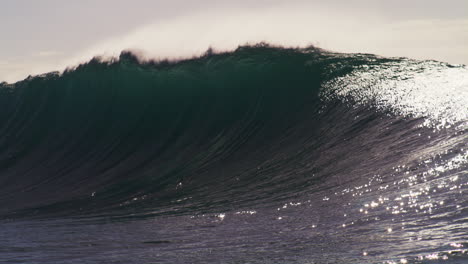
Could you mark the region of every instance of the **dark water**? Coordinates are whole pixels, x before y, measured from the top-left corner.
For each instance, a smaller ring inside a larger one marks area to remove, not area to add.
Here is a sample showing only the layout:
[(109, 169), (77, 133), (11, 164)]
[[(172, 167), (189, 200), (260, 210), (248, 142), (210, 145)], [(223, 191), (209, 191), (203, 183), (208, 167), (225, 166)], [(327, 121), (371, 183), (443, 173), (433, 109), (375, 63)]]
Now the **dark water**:
[(232, 53), (212, 54), (185, 61), (139, 63), (131, 53), (123, 53), (118, 61), (102, 62), (96, 59), (62, 74), (50, 74), (29, 78), (11, 85), (2, 83), (0, 91), (0, 263), (468, 263), (468, 138), (465, 133), (468, 127), (468, 71), (466, 67), (430, 61), (415, 61), (402, 58), (389, 59), (363, 54), (336, 54), (313, 49), (290, 49), (256, 46), (240, 48)]

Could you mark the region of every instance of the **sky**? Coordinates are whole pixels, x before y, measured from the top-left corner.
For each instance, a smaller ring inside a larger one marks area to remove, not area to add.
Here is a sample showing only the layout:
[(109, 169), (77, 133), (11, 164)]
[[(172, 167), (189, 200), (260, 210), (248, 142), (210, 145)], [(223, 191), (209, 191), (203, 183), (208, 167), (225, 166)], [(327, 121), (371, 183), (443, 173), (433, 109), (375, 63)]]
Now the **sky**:
[(14, 82), (32, 75), (63, 69), (82, 63), (97, 55), (116, 56), (123, 50), (134, 50), (148, 58), (183, 58), (201, 54), (210, 47), (220, 51), (235, 49), (239, 45), (264, 41), (283, 46), (306, 46), (311, 44), (326, 49), (339, 52), (370, 53), (393, 57), (408, 57), (416, 59), (431, 59), (456, 64), (468, 64), (468, 0), (326, 0), (233, 0), (229, 1), (217, 0), (134, 0), (130, 1), (116, 0), (0, 0), (0, 81)]

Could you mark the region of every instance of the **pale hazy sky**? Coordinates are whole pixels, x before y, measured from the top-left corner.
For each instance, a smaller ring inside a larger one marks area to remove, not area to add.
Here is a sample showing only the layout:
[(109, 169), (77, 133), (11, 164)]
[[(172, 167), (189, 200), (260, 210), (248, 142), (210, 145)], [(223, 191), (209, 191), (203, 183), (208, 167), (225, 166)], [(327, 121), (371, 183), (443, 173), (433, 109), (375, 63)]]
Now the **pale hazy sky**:
[(24, 78), (28, 75), (63, 69), (89, 59), (96, 54), (116, 55), (123, 49), (141, 50), (147, 57), (158, 57), (180, 58), (199, 54), (211, 46), (219, 50), (230, 50), (241, 44), (263, 41), (292, 46), (313, 44), (323, 48), (336, 51), (373, 53), (385, 56), (402, 56), (420, 59), (433, 59), (456, 64), (468, 64), (468, 0), (296, 0), (233, 0), (229, 1), (213, 0), (184, 1), (178, 0), (134, 0), (130, 1), (116, 0), (0, 0), (0, 81), (12, 82)]

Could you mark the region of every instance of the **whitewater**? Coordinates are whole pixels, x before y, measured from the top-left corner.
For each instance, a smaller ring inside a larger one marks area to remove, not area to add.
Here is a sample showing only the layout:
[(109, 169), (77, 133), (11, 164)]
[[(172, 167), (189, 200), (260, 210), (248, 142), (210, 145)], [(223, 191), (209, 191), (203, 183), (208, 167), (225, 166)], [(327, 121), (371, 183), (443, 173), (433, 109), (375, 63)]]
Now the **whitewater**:
[(96, 58), (61, 73), (56, 72), (30, 77), (12, 84), (0, 83), (0, 263), (332, 263), (468, 263), (468, 136), (468, 69), (463, 65), (361, 54), (336, 53), (315, 48), (286, 48), (260, 44), (240, 47), (233, 51), (217, 53), (210, 50), (201, 56), (182, 60), (142, 60), (132, 52), (122, 52), (119, 58), (109, 59)]

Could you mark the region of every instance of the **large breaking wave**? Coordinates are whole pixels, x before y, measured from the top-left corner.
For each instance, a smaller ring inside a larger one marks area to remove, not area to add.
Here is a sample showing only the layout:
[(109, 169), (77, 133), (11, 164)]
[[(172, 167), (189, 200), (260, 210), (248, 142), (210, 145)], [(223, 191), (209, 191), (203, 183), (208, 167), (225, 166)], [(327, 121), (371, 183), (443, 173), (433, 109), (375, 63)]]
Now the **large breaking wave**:
[[(362, 246), (336, 256), (330, 251), (326, 258), (339, 262), (353, 259), (363, 264), (369, 252), (381, 260), (410, 256), (404, 261), (430, 261), (443, 258), (458, 259), (464, 252), (446, 253), (445, 245), (466, 245), (467, 201), (467, 138), (468, 72), (465, 67), (435, 62), (421, 62), (400, 58), (389, 59), (365, 54), (337, 54), (312, 48), (288, 49), (259, 45), (238, 48), (235, 52), (216, 54), (208, 53), (202, 57), (175, 62), (140, 62), (132, 53), (124, 52), (119, 59), (108, 61), (93, 60), (61, 74), (53, 73), (29, 78), (11, 85), (2, 83), (0, 90), (0, 213), (4, 219), (16, 218), (77, 216), (138, 218), (165, 217), (214, 217), (214, 221), (262, 212), (275, 223), (286, 218), (293, 230), (342, 228), (349, 243)], [(371, 235), (382, 226), (391, 231), (401, 224), (415, 234), (429, 228), (440, 237), (425, 243), (417, 238), (386, 252), (385, 248), (399, 243), (396, 239)], [(454, 226), (433, 226), (434, 219), (452, 222)], [(275, 246), (271, 245), (271, 262), (283, 259), (274, 256)], [(373, 240), (371, 244), (363, 243), (363, 237)], [(298, 254), (305, 256), (318, 256), (309, 252)]]

